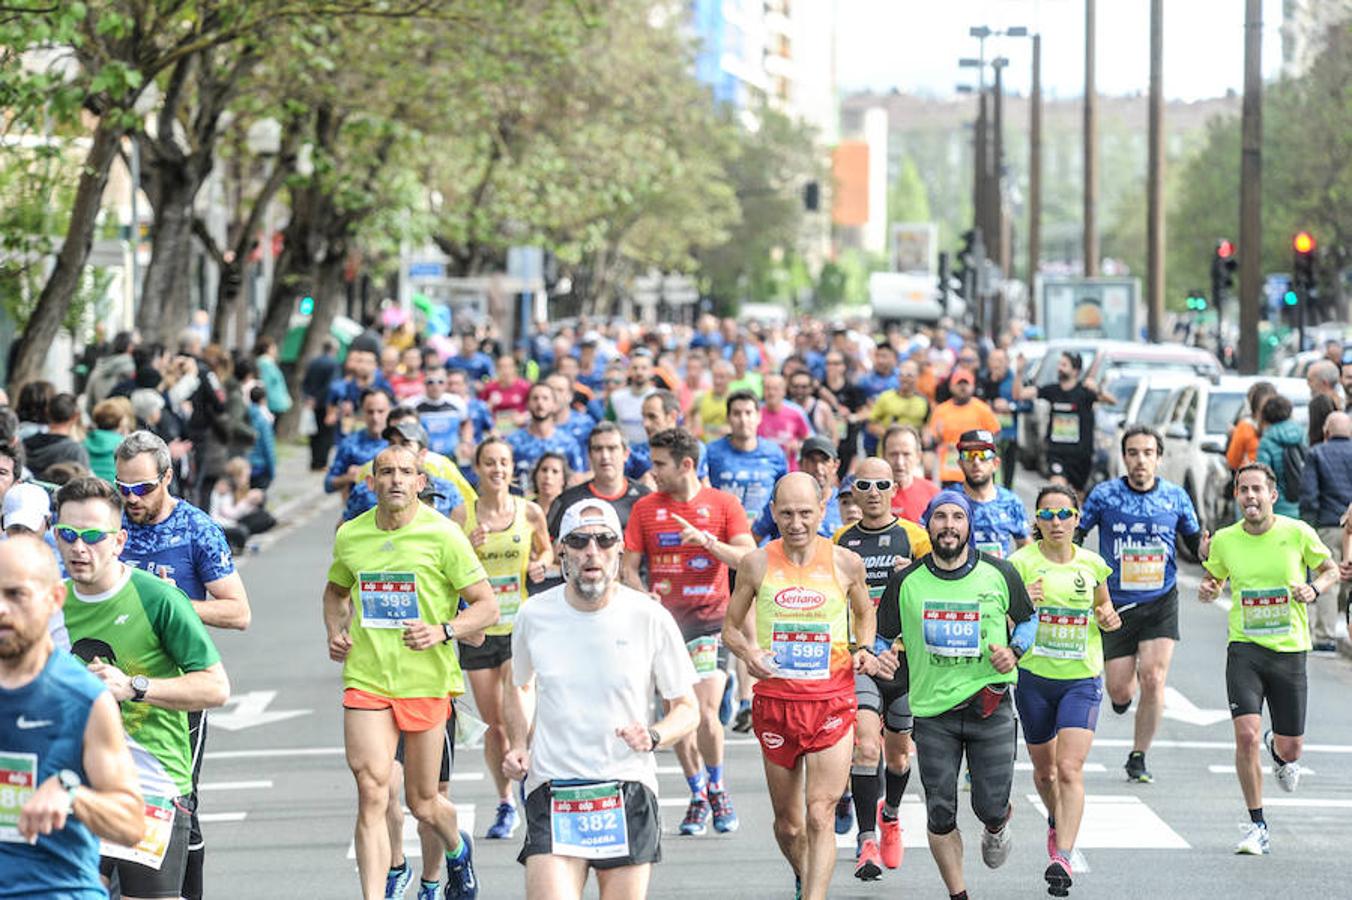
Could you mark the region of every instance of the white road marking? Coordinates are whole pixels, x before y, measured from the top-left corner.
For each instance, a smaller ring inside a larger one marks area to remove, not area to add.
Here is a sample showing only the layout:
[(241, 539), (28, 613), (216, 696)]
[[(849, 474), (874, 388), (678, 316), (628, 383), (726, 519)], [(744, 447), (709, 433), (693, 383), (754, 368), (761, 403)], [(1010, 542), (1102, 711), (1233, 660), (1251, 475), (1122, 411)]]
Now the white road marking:
[(655, 768), (658, 775), (684, 775), (684, 770), (680, 765), (670, 766), (662, 766), (660, 765)]
[(345, 747), (331, 747), (287, 748), (226, 751), (209, 751), (205, 754), (205, 758), (214, 760), (300, 757), (338, 755), (345, 755)]
[(199, 821), (203, 823), (237, 822), (246, 820), (247, 812), (225, 812), (223, 813), (205, 813), (199, 814)]
[(305, 709), (268, 711), (267, 708), (277, 696), (277, 691), (264, 690), (234, 694), (227, 703), (227, 712), (213, 712), (210, 716), (210, 723), (213, 727), (234, 731), (275, 723), (310, 714), (313, 710)]
[[(1088, 773), (1103, 773), (1107, 770), (1103, 763), (1086, 762), (1083, 767), (1083, 772)], [(1030, 762), (1016, 761), (1015, 768), (1018, 771), (1026, 771), (1030, 772), (1034, 770), (1034, 765)]]
[[(1208, 765), (1208, 771), (1214, 774), (1226, 774), (1233, 775), (1237, 772), (1234, 764), (1229, 765)], [(1316, 775), (1315, 770), (1302, 765), (1301, 772), (1303, 776)], [(1268, 775), (1272, 774), (1273, 770), (1271, 766), (1264, 764), (1261, 768), (1263, 774)]]
[[(406, 857), (421, 857), (421, 846), (417, 831), (417, 820), (405, 810), (402, 836), (403, 850)], [(459, 829), (475, 836), (475, 804), (457, 803), (456, 807)], [(349, 860), (356, 860), (355, 840), (349, 846), (346, 857)], [(520, 823), (516, 833), (520, 835)]]
[[(1190, 845), (1139, 798), (1131, 795), (1087, 795), (1084, 816), (1076, 847), (1085, 849), (1190, 849)], [(1038, 794), (1028, 794), (1027, 798), (1045, 819), (1047, 811)]]
[(1163, 713), (1164, 717), (1203, 727), (1212, 725), (1230, 719), (1229, 709), (1204, 709), (1198, 707), (1178, 690), (1171, 686), (1166, 686)]
[(258, 780), (256, 781), (246, 781), (203, 783), (198, 785), (198, 791), (204, 792), (215, 791), (268, 789), (273, 788), (273, 780)]
[(1264, 798), (1264, 806), (1298, 807), (1313, 808), (1352, 808), (1352, 799), (1333, 799), (1282, 797), (1274, 798), (1269, 796)]
[[(927, 848), (927, 822), (924, 804), (921, 799), (912, 795), (903, 796), (898, 816), (902, 829), (902, 838), (903, 848)], [(845, 835), (836, 835), (836, 848), (849, 850), (851, 860), (856, 849), (857, 837), (857, 824)]]

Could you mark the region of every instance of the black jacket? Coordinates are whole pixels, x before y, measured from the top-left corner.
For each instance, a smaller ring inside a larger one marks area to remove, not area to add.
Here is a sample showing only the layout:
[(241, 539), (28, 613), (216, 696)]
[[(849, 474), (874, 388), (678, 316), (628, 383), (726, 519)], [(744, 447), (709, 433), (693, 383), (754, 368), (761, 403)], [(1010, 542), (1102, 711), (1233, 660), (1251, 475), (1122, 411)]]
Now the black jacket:
[(1337, 526), (1352, 500), (1352, 438), (1335, 437), (1312, 448), (1309, 452), (1302, 475), (1300, 510), (1302, 519), (1317, 527)]

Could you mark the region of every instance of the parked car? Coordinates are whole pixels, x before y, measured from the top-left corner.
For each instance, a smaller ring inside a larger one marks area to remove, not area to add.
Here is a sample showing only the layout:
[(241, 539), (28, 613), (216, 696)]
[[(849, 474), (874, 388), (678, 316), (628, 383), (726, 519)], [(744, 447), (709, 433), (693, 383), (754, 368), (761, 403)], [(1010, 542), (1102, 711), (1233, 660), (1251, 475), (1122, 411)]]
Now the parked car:
[[(1055, 383), (1058, 360), (1064, 351), (1079, 353), (1083, 364), (1082, 370), (1085, 378), (1102, 387), (1121, 369), (1142, 369), (1181, 372), (1209, 378), (1219, 378), (1223, 369), (1214, 354), (1206, 350), (1172, 343), (1146, 344), (1125, 341), (1068, 339), (1048, 342), (1047, 350), (1033, 383), (1039, 386)], [(1045, 437), (1050, 410), (1047, 401), (1034, 400), (1032, 413), (1023, 417), (1020, 434), (1021, 457), (1028, 468), (1045, 464), (1046, 455)]]
[[(1107, 478), (1117, 478), (1123, 474), (1120, 448), (1122, 435), (1127, 427), (1137, 424), (1156, 426), (1161, 410), (1176, 391), (1196, 381), (1200, 377), (1185, 372), (1137, 370), (1120, 370), (1135, 375), (1134, 388), (1128, 395), (1109, 436), (1105, 434), (1095, 439), (1103, 440), (1107, 458), (1104, 469)], [(1109, 389), (1115, 397), (1122, 398), (1115, 385)]]

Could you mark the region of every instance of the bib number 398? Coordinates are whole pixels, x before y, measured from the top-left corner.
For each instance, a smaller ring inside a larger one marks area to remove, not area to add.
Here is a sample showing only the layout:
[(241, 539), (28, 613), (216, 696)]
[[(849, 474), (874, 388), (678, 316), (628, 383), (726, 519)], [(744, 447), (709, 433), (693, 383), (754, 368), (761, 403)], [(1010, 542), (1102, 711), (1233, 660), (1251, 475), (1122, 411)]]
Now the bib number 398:
[(404, 622), (419, 619), (420, 614), (415, 576), (410, 572), (376, 572), (358, 574), (363, 627), (397, 629), (402, 627)]
[(554, 786), (551, 790), (551, 819), (552, 853), (560, 855), (588, 859), (610, 859), (628, 856), (630, 852), (623, 798), (617, 781), (597, 784), (574, 786)]
[(931, 654), (944, 657), (977, 657), (981, 655), (980, 634), (980, 604), (978, 600), (966, 601), (925, 601), (923, 608), (923, 631), (926, 650)]

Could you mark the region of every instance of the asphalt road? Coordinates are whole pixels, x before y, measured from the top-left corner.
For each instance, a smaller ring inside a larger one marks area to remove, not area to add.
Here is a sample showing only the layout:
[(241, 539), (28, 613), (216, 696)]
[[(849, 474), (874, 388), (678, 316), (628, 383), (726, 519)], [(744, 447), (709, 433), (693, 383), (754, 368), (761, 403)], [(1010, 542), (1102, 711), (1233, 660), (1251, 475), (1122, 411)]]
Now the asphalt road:
[[(1295, 795), (1282, 794), (1271, 777), (1265, 784), (1273, 853), (1264, 859), (1232, 856), (1245, 810), (1233, 772), (1231, 733), (1224, 692), (1224, 612), (1195, 602), (1198, 567), (1184, 566), (1181, 642), (1171, 674), (1171, 718), (1166, 718), (1149, 761), (1155, 784), (1127, 784), (1121, 770), (1131, 739), (1131, 713), (1118, 717), (1105, 705), (1086, 775), (1089, 801), (1080, 847), (1090, 870), (1077, 873), (1073, 895), (1108, 898), (1195, 897), (1219, 892), (1238, 897), (1344, 896), (1347, 889), (1342, 867), (1352, 831), (1352, 665), (1339, 658), (1311, 658), (1306, 775)], [(319, 604), (337, 507), (330, 503), (241, 567), (255, 613), (249, 633), (216, 634), (234, 688), (232, 705), (213, 719), (203, 776), (208, 895), (241, 899), (358, 897), (351, 847), (356, 792), (342, 755), (339, 669), (327, 659)], [(684, 782), (670, 752), (660, 758), (666, 839), (652, 885), (652, 897), (791, 898), (793, 878), (774, 845), (758, 750), (751, 739), (736, 734), (729, 740), (727, 779), (742, 820), (738, 834), (685, 838), (673, 835), (686, 799)], [(968, 889), (973, 897), (1044, 897), (1045, 827), (1022, 748), (1015, 785), (1014, 850), (1005, 867), (989, 872), (980, 864), (976, 820), (965, 808), (959, 821), (968, 841)], [(867, 885), (852, 879), (853, 835), (842, 837), (832, 897), (895, 896), (898, 891), (933, 897), (946, 896), (925, 844), (923, 806), (915, 779), (902, 810), (907, 850), (902, 867)], [(483, 898), (523, 897), (523, 873), (515, 860), (522, 832), (509, 842), (477, 841), (476, 856)], [(461, 750), (451, 793), (478, 837), (495, 801), (479, 750)]]

